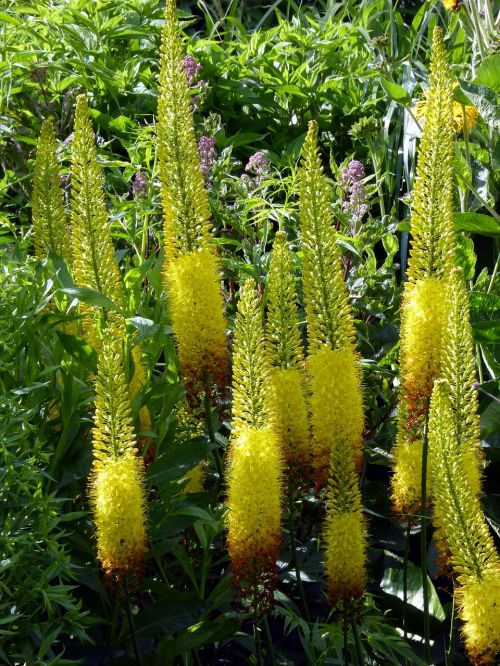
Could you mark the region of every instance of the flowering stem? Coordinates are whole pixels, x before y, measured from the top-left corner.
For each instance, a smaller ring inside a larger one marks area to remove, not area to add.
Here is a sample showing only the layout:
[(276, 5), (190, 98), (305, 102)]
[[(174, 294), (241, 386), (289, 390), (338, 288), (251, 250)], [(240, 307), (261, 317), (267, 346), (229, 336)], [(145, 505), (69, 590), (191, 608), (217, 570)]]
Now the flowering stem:
[(362, 648), (358, 628), (355, 619), (351, 619), (351, 624), (354, 640), (356, 656), (358, 666), (363, 666), (364, 662)]
[(343, 654), (344, 666), (349, 666), (349, 662), (348, 639), (348, 628), (347, 611), (348, 610), (344, 609), (343, 624)]
[(258, 603), (258, 592), (255, 588), (254, 595), (254, 615), (253, 619), (254, 631), (254, 638), (256, 658), (256, 662), (257, 666), (263, 666), (262, 650), (260, 642), (259, 628), (258, 626), (259, 622)]
[(295, 569), (297, 584), (306, 621), (309, 623), (311, 622), (310, 614), (305, 596), (298, 559), (296, 547), (295, 532), (295, 514), (293, 496), (293, 488), (289, 479), (289, 490), (288, 494), (289, 504), (289, 525), (290, 543), (294, 567)]
[(270, 630), (268, 621), (267, 614), (264, 614), (263, 618), (263, 622), (266, 639), (268, 647), (268, 655), (270, 660), (271, 666), (277, 666), (277, 663), (274, 648), (272, 637)]
[(124, 587), (126, 599), (126, 612), (130, 630), (136, 661), (138, 666), (142, 666), (142, 661), (138, 646), (133, 619), (133, 616), (131, 610), (130, 599), (128, 587), (126, 579), (124, 579)]
[(456, 618), (455, 595), (453, 595), (452, 602), (452, 608), (450, 629), (449, 642), (449, 646), (448, 650), (446, 654), (446, 664), (453, 665), (454, 649), (454, 645), (456, 624), (455, 620)]
[(408, 515), (405, 536), (404, 557), (403, 564), (403, 617), (402, 615), (403, 623), (404, 640), (407, 640), (407, 616), (408, 594), (408, 567), (409, 545), (411, 530), (411, 521)]
[(222, 461), (218, 449), (218, 444), (215, 437), (215, 433), (212, 418), (212, 410), (210, 398), (206, 388), (204, 401), (205, 403), (205, 415), (207, 430), (210, 442), (213, 446), (212, 452), (219, 477), (219, 487), (222, 487), (224, 483), (224, 474)]
[(421, 524), (421, 571), (423, 591), (424, 632), (425, 661), (430, 664), (430, 637), (429, 614), (429, 593), (427, 577), (427, 541), (426, 537), (427, 525), (427, 486), (428, 440), (428, 427), (429, 411), (427, 406), (424, 430), (422, 460), (421, 487), (421, 503), (422, 507)]

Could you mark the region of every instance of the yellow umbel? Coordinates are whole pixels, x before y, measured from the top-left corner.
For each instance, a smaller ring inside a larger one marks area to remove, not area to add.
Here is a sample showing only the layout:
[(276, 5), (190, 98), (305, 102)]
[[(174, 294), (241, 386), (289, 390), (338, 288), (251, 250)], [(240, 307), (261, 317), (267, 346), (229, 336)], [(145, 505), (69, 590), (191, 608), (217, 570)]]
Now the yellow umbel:
[(54, 126), (50, 118), (43, 122), (38, 143), (33, 179), (32, 212), (35, 252), (38, 259), (46, 256), (49, 249), (65, 259), (67, 263), (71, 263), (71, 248), (66, 216), (64, 206), (64, 196), (59, 175), (59, 168), (56, 151), (57, 147)]
[(411, 220), (412, 241), (408, 269), (408, 278), (403, 295), (401, 314), (401, 346), (400, 363), (401, 385), (399, 399), (398, 434), (394, 451), (394, 473), (392, 481), (392, 498), (395, 511), (409, 515), (419, 513), (421, 508), (422, 439), (434, 380), (441, 376), (442, 341), (447, 278), (453, 267), (455, 248), (453, 225), (453, 170), (452, 165), (454, 136), (452, 110), (452, 93), (454, 84), (440, 28), (434, 29), (431, 58), (429, 87), (425, 112), (425, 124), (419, 150)]
[(319, 485), (324, 485), (328, 476), (332, 446), (337, 437), (349, 445), (354, 466), (359, 471), (362, 465), (362, 439), (364, 420), (361, 392), (361, 380), (356, 358), (353, 349), (349, 346), (335, 351), (325, 347), (307, 359), (308, 374), (310, 378), (310, 404), (313, 439), (311, 443), (314, 469), (314, 477)]
[(206, 387), (214, 385), (223, 388), (227, 380), (228, 367), (226, 333), (226, 326), (216, 257), (208, 247), (179, 255), (169, 265), (165, 277), (168, 292), (172, 325), (176, 338), (182, 374), (187, 394), (190, 400)]
[(325, 571), (331, 604), (340, 616), (344, 611), (355, 612), (360, 606), (360, 600), (364, 592), (367, 542), (366, 529), (357, 475), (353, 464), (350, 444), (344, 439), (337, 439), (333, 445), (327, 494), (326, 515), (324, 532), (325, 552)]
[(143, 461), (136, 456), (137, 450), (127, 386), (123, 365), (122, 342), (119, 329), (108, 328), (102, 344), (98, 367), (93, 435), (93, 451), (94, 459), (90, 480), (90, 497), (96, 530), (98, 557), (106, 573), (119, 576), (127, 571), (140, 569), (145, 550), (146, 536), (145, 501), (143, 471)]
[[(115, 258), (108, 217), (104, 199), (103, 180), (98, 161), (93, 131), (85, 95), (78, 95), (76, 106), (71, 174), (72, 191), (71, 196), (72, 246), (73, 254), (73, 278), (78, 288), (89, 288), (100, 292), (113, 301), (122, 309), (124, 305), (123, 291), (121, 277)], [(108, 319), (113, 319), (113, 325), (120, 325), (125, 330), (124, 321), (113, 313), (82, 303), (81, 310), (83, 316), (83, 331), (85, 339), (98, 351), (101, 349), (100, 330)]]
[(429, 454), (434, 502), (434, 512), (450, 550), (450, 560), (459, 586), (456, 593), (460, 616), (463, 622), (462, 630), (468, 652), (476, 665), (495, 663), (495, 656), (500, 650), (500, 559), (483, 513), (478, 494), (471, 487), (468, 476), (468, 467), (471, 463), (471, 451), (465, 449), (455, 435), (454, 416), (450, 400), (450, 387), (444, 379), (436, 382), (432, 397), (429, 421)]
[(268, 312), (266, 330), (266, 336), (271, 364), (270, 381), (269, 408), (273, 427), (279, 438), (280, 445), (293, 477), (310, 478), (310, 448), (307, 409), (303, 386), (304, 374), (304, 359), (299, 325), (298, 308), (292, 252), (288, 246), (286, 233), (279, 231), (275, 237), (271, 262), (267, 279), (268, 301)]
[(257, 586), (261, 586), (259, 593), (266, 602), (270, 599), (281, 535), (281, 516), (283, 463), (277, 436), (269, 426), (266, 393), (268, 389), (269, 373), (260, 304), (255, 284), (249, 280), (242, 288), (235, 325), (233, 363), (233, 420), (227, 469), (228, 489), (227, 503), (228, 511), (228, 546), (233, 568), (242, 596), (258, 594)]

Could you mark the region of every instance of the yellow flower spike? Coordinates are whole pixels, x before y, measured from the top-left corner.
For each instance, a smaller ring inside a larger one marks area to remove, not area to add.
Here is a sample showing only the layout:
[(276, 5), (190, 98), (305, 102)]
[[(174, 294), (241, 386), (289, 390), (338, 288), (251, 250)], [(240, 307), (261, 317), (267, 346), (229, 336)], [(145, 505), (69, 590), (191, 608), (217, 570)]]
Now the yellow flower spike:
[(462, 632), (467, 650), (472, 662), (477, 666), (481, 666), (489, 664), (498, 664), (496, 657), (500, 651), (500, 572), (485, 574), (481, 580), (472, 580), (463, 584), (457, 591), (457, 600), (459, 608), (459, 614), (463, 622)]
[(286, 233), (278, 230), (275, 237), (267, 282), (268, 296), (268, 312), (266, 330), (266, 336), (269, 347), (269, 356), (272, 364), (283, 369), (291, 367), (299, 369), (303, 367), (304, 358), (299, 324), (297, 295), (295, 285), (295, 273), (293, 263), (293, 255), (288, 245)]
[(209, 241), (211, 234), (209, 202), (201, 169), (194, 128), (192, 104), (186, 72), (182, 64), (184, 52), (183, 41), (176, 16), (176, 0), (167, 0), (165, 12), (165, 26), (163, 30), (161, 43), (157, 131), (158, 145), (159, 175), (164, 216), (164, 242), (166, 261), (170, 261), (180, 254), (193, 251), (205, 246)]
[(146, 544), (146, 529), (143, 463), (136, 455), (137, 450), (127, 386), (123, 365), (122, 342), (119, 329), (108, 328), (102, 346), (98, 367), (93, 435), (93, 450), (94, 460), (91, 473), (89, 492), (96, 530), (98, 558), (107, 574), (119, 576), (128, 571), (138, 570), (141, 566)]
[[(446, 287), (442, 281), (432, 276), (406, 285), (401, 310), (401, 339), (400, 362), (401, 383), (397, 441), (393, 451), (394, 460), (393, 465), (394, 473), (391, 481), (393, 506), (396, 513), (415, 515), (419, 513), (421, 508), (421, 483), (423, 440), (423, 431), (434, 380), (441, 375), (441, 352), (445, 309)], [(429, 496), (430, 486), (427, 486)]]
[(146, 545), (145, 504), (143, 481), (144, 472), (142, 461), (133, 454), (128, 453), (118, 457), (110, 457), (102, 461), (93, 476), (90, 490), (94, 521), (97, 536), (98, 558), (106, 574), (119, 576), (129, 571), (139, 571), (142, 565)]
[(310, 404), (313, 439), (311, 444), (313, 456), (314, 476), (319, 485), (324, 485), (329, 473), (331, 450), (335, 439), (340, 438), (350, 446), (351, 454), (356, 469), (360, 471), (362, 464), (362, 440), (364, 419), (361, 390), (361, 379), (354, 351), (349, 346), (335, 351), (325, 347), (307, 359), (308, 374), (310, 379)]
[(192, 401), (200, 397), (200, 392), (213, 385), (224, 391), (227, 381), (228, 369), (226, 325), (216, 257), (208, 247), (181, 255), (169, 263), (165, 276), (169, 300), (170, 313), (178, 350), (182, 376), (188, 397)]
[(239, 430), (248, 426), (259, 428), (266, 427), (269, 422), (269, 401), (268, 396), (270, 380), (270, 370), (264, 335), (260, 301), (254, 281), (249, 280), (242, 286), (236, 318), (233, 347), (232, 408), (232, 437), (236, 436)]
[[(103, 181), (98, 161), (93, 131), (85, 95), (78, 95), (76, 106), (71, 174), (72, 189), (71, 196), (72, 245), (73, 253), (73, 275), (75, 283), (79, 288), (89, 288), (100, 292), (113, 301), (123, 310), (124, 304), (123, 291), (120, 272), (115, 259), (108, 217), (104, 200)], [(99, 324), (103, 310), (82, 303), (80, 307), (83, 315), (83, 330), (86, 341), (99, 351), (101, 346)], [(105, 318), (108, 322), (112, 320), (115, 325), (121, 325), (124, 334), (125, 324), (122, 318), (113, 313), (108, 313)]]
[(293, 256), (288, 246), (286, 234), (280, 231), (276, 233), (267, 283), (268, 295), (268, 311), (266, 334), (270, 360), (273, 366), (270, 375), (271, 389), (269, 399), (269, 407), (273, 427), (279, 438), (281, 448), (294, 477), (310, 477), (310, 450), (307, 408), (303, 386), (303, 376), (304, 362), (301, 337), (299, 329), (298, 307), (293, 264)]
[[(471, 455), (471, 463), (468, 467), (469, 484), (473, 492), (479, 493), (481, 489), (481, 469), (482, 453), (480, 441), (479, 406), (475, 384), (478, 378), (476, 369), (475, 350), (470, 319), (469, 297), (465, 281), (458, 269), (453, 269), (445, 298), (447, 304), (443, 336), (442, 365), (442, 377), (448, 381), (451, 406), (454, 418), (454, 431), (457, 441), (461, 442), (464, 454), (468, 451)], [(475, 457), (476, 463), (472, 464)]]
[(227, 508), (228, 550), (230, 555), (234, 574), (242, 591), (261, 583), (268, 594), (272, 593), (272, 582), (281, 541), (282, 468), (282, 464), (277, 437), (269, 427), (253, 427), (249, 425), (239, 428), (236, 435), (232, 437), (227, 468), (228, 489), (227, 498)]
[(403, 391), (409, 420), (425, 413), (431, 394), (434, 380), (441, 374), (441, 352), (446, 292), (445, 284), (437, 278), (429, 277), (413, 283), (408, 283), (404, 292), (401, 310), (401, 342), (400, 361)]
[[(455, 134), (465, 133), (470, 134), (470, 133), (477, 123), (479, 116), (478, 110), (473, 105), (463, 105), (459, 102), (453, 100), (452, 107), (453, 126)], [(424, 92), (424, 98), (417, 102), (415, 109), (415, 116), (417, 119), (421, 119), (425, 117), (427, 102)], [(453, 88), (458, 87), (456, 83)]]
[(336, 241), (336, 234), (331, 206), (329, 188), (323, 172), (317, 141), (318, 128), (316, 122), (310, 122), (302, 153), (302, 164), (300, 192), (300, 215), (303, 257), (304, 296), (308, 329), (309, 357), (307, 364), (310, 386), (310, 405), (313, 435), (312, 445), (314, 474), (318, 487), (327, 481), (331, 450), (335, 437), (345, 437), (352, 447), (352, 453), (356, 467), (360, 469), (362, 462), (363, 409), (362, 404), (361, 381), (354, 345), (355, 331), (348, 291), (344, 279), (340, 254)]
[(295, 367), (287, 368), (272, 368), (270, 374), (270, 413), (272, 427), (278, 437), (284, 457), (290, 467), (293, 479), (301, 478), (310, 479), (311, 475), (311, 458), (310, 441), (307, 414), (307, 406), (304, 394), (303, 381), (303, 373)]
[(302, 165), (300, 185), (300, 200), (299, 209), (303, 258), (303, 277), (305, 306), (307, 317), (309, 352), (312, 356), (323, 344), (334, 349), (354, 344), (355, 333), (347, 287), (344, 280), (340, 254), (337, 244), (329, 187), (324, 175), (317, 140), (318, 127), (315, 121), (311, 121), (302, 151)]
[(57, 148), (55, 132), (53, 121), (49, 118), (43, 122), (38, 142), (33, 181), (32, 210), (35, 251), (37, 257), (42, 258), (46, 256), (48, 250), (51, 249), (71, 264), (71, 247), (64, 205), (64, 195), (59, 176), (59, 166), (56, 152)]
[(408, 278), (410, 282), (429, 277), (446, 278), (453, 266), (455, 247), (453, 223), (453, 153), (454, 136), (452, 102), (454, 83), (443, 41), (441, 28), (434, 28), (431, 58), (429, 84), (425, 114), (425, 124), (419, 148), (411, 217), (411, 228), (412, 240), (408, 265)]
[(454, 416), (450, 399), (450, 387), (444, 379), (436, 382), (432, 396), (429, 421), (429, 445), (434, 503), (434, 513), (451, 552), (451, 565), (457, 577), (458, 588), (456, 592), (459, 612), (463, 625), (462, 630), (467, 650), (475, 665), (495, 663), (495, 656), (500, 650), (500, 559), (483, 512), (478, 494), (471, 488), (468, 478), (467, 467), (470, 463), (470, 454), (455, 437)]
[(281, 536), (281, 508), (283, 489), (283, 464), (278, 438), (268, 423), (267, 398), (269, 371), (260, 304), (255, 284), (248, 280), (242, 288), (235, 324), (233, 361), (233, 414), (230, 446), (227, 464), (228, 493), (227, 497), (228, 517), (228, 546), (233, 568), (242, 596), (256, 594), (259, 586), (260, 601), (267, 605), (272, 599), (272, 588)]
[(452, 95), (454, 84), (440, 28), (434, 28), (429, 83), (425, 113), (425, 124), (419, 150), (411, 220), (412, 240), (408, 265), (408, 277), (403, 296), (401, 314), (401, 384), (399, 400), (398, 434), (394, 451), (394, 474), (392, 480), (392, 497), (395, 511), (406, 514), (419, 514), (421, 506), (421, 494), (422, 440), (433, 382), (441, 376), (441, 358), (446, 282), (453, 268), (455, 249), (453, 222), (453, 149), (454, 135), (452, 117)]
[(190, 402), (193, 406), (200, 402), (201, 395), (214, 389), (223, 392), (227, 383), (228, 363), (224, 303), (215, 251), (210, 247), (211, 237), (210, 208), (195, 137), (191, 97), (186, 73), (182, 63), (183, 51), (183, 40), (176, 16), (176, 0), (167, 0), (161, 46), (157, 129), (159, 170), (164, 218), (164, 246), (165, 252), (164, 281), (170, 300), (173, 330), (177, 341), (183, 379)]
[(347, 611), (355, 614), (359, 609), (365, 586), (367, 538), (357, 474), (353, 465), (351, 446), (346, 439), (337, 439), (333, 445), (330, 466), (330, 475), (327, 490), (326, 516), (324, 531), (325, 553), (325, 569), (330, 601), (336, 612), (340, 615)]

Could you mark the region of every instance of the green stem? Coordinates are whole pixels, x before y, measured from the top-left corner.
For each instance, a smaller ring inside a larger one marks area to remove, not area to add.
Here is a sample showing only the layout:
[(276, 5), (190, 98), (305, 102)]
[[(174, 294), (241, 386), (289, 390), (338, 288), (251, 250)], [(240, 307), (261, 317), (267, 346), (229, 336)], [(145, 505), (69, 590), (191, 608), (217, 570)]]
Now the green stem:
[(354, 618), (351, 622), (351, 624), (354, 640), (356, 656), (358, 666), (363, 666), (364, 664), (363, 654), (362, 647), (359, 634), (358, 627)]
[(409, 546), (411, 531), (411, 521), (409, 515), (407, 520), (408, 520), (405, 532), (405, 545), (404, 549), (403, 572), (403, 617), (402, 615), (403, 625), (404, 639), (407, 640), (408, 633), (407, 630), (408, 592), (408, 568)]
[(218, 450), (218, 444), (215, 437), (215, 433), (212, 420), (212, 408), (210, 398), (208, 393), (208, 389), (206, 389), (204, 402), (206, 423), (209, 439), (213, 447), (212, 452), (219, 477), (219, 483), (221, 488), (224, 483), (224, 474), (222, 460)]
[(259, 630), (259, 618), (258, 609), (257, 590), (255, 590), (254, 595), (254, 615), (253, 619), (254, 631), (254, 636), (256, 659), (256, 666), (263, 666), (262, 647), (261, 649)]
[(347, 611), (348, 610), (344, 609), (343, 626), (343, 654), (344, 666), (349, 666), (349, 661), (348, 638), (348, 628)]
[(421, 571), (423, 591), (424, 631), (425, 661), (430, 664), (430, 639), (429, 616), (429, 594), (427, 576), (427, 480), (428, 446), (428, 426), (429, 410), (427, 405), (424, 433), (422, 457), (421, 488), (421, 502), (422, 506), (421, 525)]
[(311, 621), (310, 615), (306, 599), (301, 576), (300, 567), (297, 554), (295, 535), (295, 515), (293, 497), (293, 490), (290, 480), (289, 483), (288, 495), (289, 501), (289, 526), (290, 542), (293, 562), (296, 575), (297, 584), (305, 618), (309, 624)]
[(133, 616), (131, 610), (130, 599), (128, 587), (126, 579), (124, 581), (124, 587), (126, 599), (126, 612), (130, 630), (136, 661), (138, 666), (142, 666), (142, 661), (138, 646), (133, 619)]
[(449, 646), (448, 650), (446, 654), (446, 664), (453, 665), (454, 653), (454, 645), (456, 625), (456, 614), (455, 599), (455, 595), (453, 595), (452, 606), (451, 621), (449, 639)]
[(271, 666), (277, 666), (277, 662), (275, 654), (274, 647), (268, 621), (267, 614), (264, 614), (263, 621), (264, 628), (268, 650), (268, 655), (270, 660)]

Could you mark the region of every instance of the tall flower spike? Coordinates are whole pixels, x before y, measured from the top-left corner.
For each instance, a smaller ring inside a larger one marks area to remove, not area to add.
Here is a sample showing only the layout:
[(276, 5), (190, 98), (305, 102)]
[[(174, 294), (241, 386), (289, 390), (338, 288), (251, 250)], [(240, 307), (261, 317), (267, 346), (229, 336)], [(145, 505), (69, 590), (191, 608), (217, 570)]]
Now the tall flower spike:
[(265, 395), (269, 378), (260, 305), (255, 285), (248, 281), (243, 288), (237, 314), (235, 331), (233, 365), (234, 370), (233, 391), (233, 426), (227, 468), (228, 489), (227, 507), (228, 550), (231, 558), (233, 571), (242, 597), (251, 598), (265, 609), (271, 602), (281, 535), (282, 474), (283, 466), (277, 437), (268, 424)]
[(463, 623), (462, 631), (467, 649), (474, 664), (478, 665), (494, 663), (496, 654), (500, 651), (500, 559), (483, 513), (478, 495), (470, 486), (467, 467), (470, 463), (467, 452), (457, 439), (454, 425), (455, 419), (450, 400), (450, 387), (444, 379), (436, 382), (432, 396), (429, 421), (429, 447), (435, 515), (443, 531), (451, 552), (451, 564), (457, 576), (458, 587), (456, 593), (460, 617)]
[(434, 28), (430, 73), (424, 128), (419, 150), (411, 220), (412, 243), (410, 253), (408, 276), (401, 307), (401, 347), (400, 362), (401, 384), (399, 404), (398, 433), (394, 454), (394, 474), (392, 480), (392, 495), (395, 512), (412, 515), (419, 514), (421, 507), (421, 474), (424, 427), (434, 380), (441, 376), (441, 357), (446, 281), (453, 267), (455, 248), (453, 225), (453, 171), (452, 167), (454, 134), (452, 110), (452, 93), (454, 84), (440, 28)]
[[(73, 275), (76, 285), (81, 288), (89, 288), (99, 291), (123, 309), (124, 303), (121, 276), (115, 258), (109, 223), (104, 199), (103, 180), (98, 161), (93, 131), (85, 95), (78, 95), (76, 107), (71, 175), (72, 180), (71, 207), (73, 261)], [(83, 315), (83, 328), (85, 339), (98, 350), (100, 349), (99, 321), (102, 310), (82, 303), (81, 308)], [(114, 314), (111, 319), (118, 321)]]
[[(477, 378), (476, 373), (474, 349), (469, 311), (469, 302), (467, 288), (459, 269), (455, 268), (451, 274), (446, 293), (446, 308), (443, 338), (442, 363), (442, 376), (447, 382), (450, 407), (453, 418), (453, 428), (450, 432), (460, 448), (469, 487), (473, 494), (479, 495), (481, 487), (482, 450), (481, 452), (477, 391), (473, 388)], [(449, 555), (449, 548), (445, 536), (445, 526), (441, 525), (437, 515), (433, 519), (437, 530), (436, 538), (442, 567), (446, 571)]]
[(199, 401), (202, 393), (216, 389), (223, 392), (227, 382), (228, 366), (225, 315), (217, 258), (211, 244), (210, 209), (196, 142), (188, 79), (183, 63), (183, 42), (176, 16), (176, 0), (167, 0), (161, 48), (157, 131), (159, 168), (164, 217), (164, 247), (165, 251), (164, 282), (169, 297), (172, 325), (177, 343), (182, 375), (189, 401), (195, 404)]
[(93, 449), (94, 459), (90, 480), (90, 496), (97, 538), (98, 558), (107, 574), (119, 577), (128, 571), (138, 570), (142, 563), (146, 540), (145, 498), (142, 460), (136, 456), (136, 442), (132, 421), (128, 390), (123, 367), (121, 329), (108, 328), (102, 344), (98, 367), (93, 435)]
[(429, 277), (445, 278), (453, 266), (455, 242), (453, 228), (453, 147), (454, 137), (452, 103), (454, 83), (440, 27), (435, 27), (433, 34), (429, 82), (423, 134), (420, 142), (411, 216), (411, 228), (412, 240), (408, 270), (408, 278), (410, 282)]
[(303, 149), (300, 195), (300, 215), (303, 255), (303, 271), (304, 293), (308, 330), (309, 356), (307, 363), (311, 396), (310, 402), (313, 437), (312, 447), (314, 474), (318, 486), (324, 485), (328, 477), (331, 453), (335, 438), (340, 437), (349, 442), (356, 468), (360, 470), (362, 463), (362, 437), (364, 421), (362, 402), (361, 379), (356, 352), (354, 347), (355, 329), (346, 285), (344, 281), (340, 255), (337, 245), (328, 185), (324, 176), (317, 141), (317, 124), (311, 121)]
[(324, 175), (317, 140), (318, 128), (315, 121), (311, 121), (302, 151), (302, 167), (300, 185), (300, 209), (301, 239), (303, 255), (303, 275), (305, 307), (307, 316), (309, 352), (311, 355), (324, 346), (334, 349), (342, 348), (350, 344), (354, 344), (355, 333), (348, 293), (343, 277), (340, 253), (337, 244), (329, 187)]
[(49, 117), (43, 123), (38, 143), (33, 180), (32, 208), (35, 251), (38, 258), (42, 258), (46, 256), (48, 250), (51, 249), (71, 264), (71, 252), (70, 241), (64, 205), (64, 196), (59, 175), (59, 166), (56, 153), (57, 147), (54, 126), (52, 121)]
[(354, 466), (349, 443), (344, 439), (337, 439), (332, 449), (329, 483), (327, 489), (327, 511), (324, 530), (325, 550), (325, 569), (330, 601), (336, 612), (341, 618), (345, 612), (353, 614), (360, 610), (360, 602), (365, 588), (366, 544), (366, 528), (357, 476)]
[(269, 406), (273, 428), (279, 437), (281, 448), (294, 478), (310, 477), (310, 448), (306, 404), (303, 385), (304, 359), (299, 324), (297, 298), (292, 254), (288, 246), (286, 234), (280, 231), (276, 233), (267, 283), (268, 293), (268, 314), (266, 332), (270, 360), (272, 364), (270, 375), (271, 389)]
[(260, 300), (255, 285), (252, 281), (247, 281), (242, 289), (236, 317), (233, 347), (232, 406), (232, 436), (237, 435), (242, 428), (249, 426), (259, 428), (265, 427), (269, 424), (268, 397), (270, 367), (266, 351)]
[(165, 25), (162, 36), (160, 59), (158, 114), (158, 155), (165, 228), (164, 233), (164, 245), (167, 262), (179, 255), (205, 247), (211, 236), (210, 209), (198, 152), (194, 128), (192, 104), (187, 75), (182, 62), (184, 51), (183, 43), (176, 15), (176, 0), (166, 0)]

